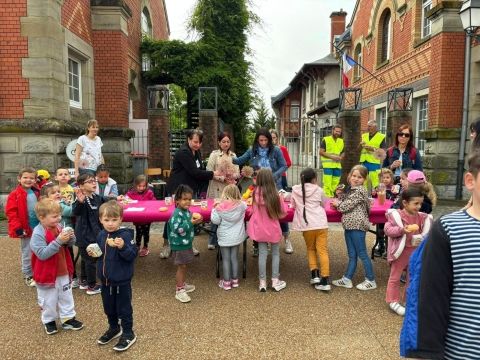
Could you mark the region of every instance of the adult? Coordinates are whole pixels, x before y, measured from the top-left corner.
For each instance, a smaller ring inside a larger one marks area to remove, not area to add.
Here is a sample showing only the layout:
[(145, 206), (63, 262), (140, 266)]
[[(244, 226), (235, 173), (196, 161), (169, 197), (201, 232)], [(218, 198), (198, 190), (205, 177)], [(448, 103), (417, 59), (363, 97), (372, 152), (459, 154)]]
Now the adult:
[(223, 180), (218, 171), (214, 171), (206, 170), (203, 165), (202, 158), (200, 150), (202, 145), (203, 133), (200, 129), (191, 129), (186, 131), (187, 140), (174, 154), (171, 173), (166, 186), (166, 190), (167, 194), (174, 194), (178, 186), (181, 184), (187, 185), (193, 189), (195, 198), (199, 196), (201, 191), (206, 188), (209, 180), (215, 179), (221, 181)]
[(394, 145), (387, 149), (385, 158), (383, 163), (383, 167), (390, 168), (394, 173), (395, 183), (399, 182), (402, 169), (410, 168), (411, 169), (423, 171), (421, 159), (419, 152), (415, 147), (413, 141), (413, 131), (409, 124), (404, 124), (399, 127), (395, 137)]
[(86, 130), (86, 134), (79, 137), (76, 144), (74, 165), (75, 169), (75, 177), (78, 178), (78, 176), (87, 173), (95, 176), (98, 165), (104, 164), (104, 159), (101, 150), (103, 144), (100, 137), (98, 135), (99, 128), (97, 120), (92, 119), (87, 122)]
[(476, 151), (480, 150), (480, 118), (477, 118), (470, 126), (470, 135), (471, 143), (470, 152)]
[[(287, 147), (282, 145), (278, 143), (279, 137), (279, 135), (276, 129), (270, 129), (270, 133), (272, 137), (272, 141), (274, 145), (278, 146), (282, 152), (282, 154), (284, 157), (287, 167), (288, 168), (290, 168), (292, 164)], [(281, 179), (282, 181), (282, 189), (287, 190), (288, 186), (287, 174), (288, 173), (284, 172)]]
[[(276, 184), (278, 190), (282, 189), (282, 175), (287, 169), (287, 165), (284, 157), (279, 147), (273, 144), (271, 133), (265, 128), (261, 128), (257, 130), (252, 147), (247, 150), (242, 156), (233, 159), (233, 164), (244, 165), (248, 160), (255, 171), (261, 168), (268, 168), (272, 171)], [(283, 235), (285, 240), (285, 252), (289, 253), (293, 253), (293, 247), (288, 237), (288, 227)], [(254, 241), (254, 256), (258, 255), (258, 244)]]
[[(230, 183), (235, 183), (235, 180), (239, 178), (240, 174), (239, 167), (238, 165), (232, 165), (232, 158), (236, 157), (236, 154), (230, 150), (231, 146), (231, 135), (227, 132), (219, 132), (217, 139), (219, 148), (210, 154), (206, 169), (210, 171), (219, 171), (225, 178), (224, 182), (214, 179), (210, 180), (207, 191), (207, 198), (220, 198), (225, 187)], [(208, 243), (208, 249), (213, 250), (217, 244), (217, 240), (216, 231), (219, 226), (212, 223)]]
[(327, 197), (335, 197), (335, 191), (340, 181), (342, 170), (341, 162), (344, 157), (344, 142), (342, 138), (342, 128), (339, 124), (333, 126), (332, 130), (332, 134), (323, 138), (320, 147), (320, 152), (323, 171), (323, 189)]
[(378, 186), (379, 182), (379, 176), (381, 165), (381, 160), (375, 155), (379, 148), (385, 150), (386, 146), (385, 138), (385, 134), (378, 132), (377, 124), (375, 120), (370, 120), (367, 124), (367, 133), (362, 134), (362, 140), (360, 144), (361, 148), (360, 164), (366, 167), (368, 171), (368, 176), (372, 189)]

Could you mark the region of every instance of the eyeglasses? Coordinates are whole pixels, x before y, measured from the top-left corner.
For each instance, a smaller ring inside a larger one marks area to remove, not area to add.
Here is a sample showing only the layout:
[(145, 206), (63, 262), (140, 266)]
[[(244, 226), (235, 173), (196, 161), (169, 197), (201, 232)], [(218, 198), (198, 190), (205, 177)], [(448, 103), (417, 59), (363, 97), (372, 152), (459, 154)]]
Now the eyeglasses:
[(408, 138), (410, 138), (410, 133), (406, 133), (400, 132), (402, 133), (397, 133), (397, 136)]
[(86, 183), (95, 184), (96, 182), (96, 180), (90, 179), (92, 180), (88, 180), (83, 183)]

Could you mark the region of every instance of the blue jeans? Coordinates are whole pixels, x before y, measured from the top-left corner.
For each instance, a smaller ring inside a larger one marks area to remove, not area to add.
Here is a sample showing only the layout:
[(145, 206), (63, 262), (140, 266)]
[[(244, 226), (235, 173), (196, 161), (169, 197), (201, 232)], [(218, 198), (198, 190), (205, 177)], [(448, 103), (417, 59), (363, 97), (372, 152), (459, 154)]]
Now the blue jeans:
[(363, 264), (365, 271), (367, 279), (371, 281), (375, 280), (374, 276), (373, 267), (370, 259), (367, 253), (366, 245), (365, 240), (366, 232), (359, 230), (345, 230), (345, 238), (349, 260), (346, 272), (344, 276), (351, 280), (356, 270), (357, 262), (357, 258), (360, 258)]

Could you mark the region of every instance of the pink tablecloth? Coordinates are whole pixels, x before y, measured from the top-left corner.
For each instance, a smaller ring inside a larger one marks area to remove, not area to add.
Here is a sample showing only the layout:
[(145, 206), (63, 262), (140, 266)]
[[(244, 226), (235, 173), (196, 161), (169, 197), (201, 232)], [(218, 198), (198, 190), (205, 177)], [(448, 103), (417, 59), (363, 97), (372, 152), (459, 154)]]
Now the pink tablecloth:
[[(168, 210), (166, 211), (160, 211), (159, 209), (166, 206), (164, 200), (158, 201), (140, 201), (136, 203), (129, 204), (124, 206), (124, 214), (123, 221), (128, 222), (142, 223), (161, 222), (167, 222), (174, 210), (174, 205), (167, 206)], [(392, 202), (387, 200), (384, 205), (379, 205), (376, 198), (375, 202), (371, 209), (369, 218), (371, 223), (376, 224), (386, 222), (385, 213), (390, 207)], [(205, 221), (209, 221), (211, 209), (213, 208), (213, 199), (208, 199), (208, 209), (203, 209), (199, 206), (191, 206), (189, 211), (201, 213)], [(341, 213), (331, 208), (328, 202), (326, 208), (327, 217), (329, 222), (341, 222)], [(289, 209), (285, 220), (289, 222), (293, 220), (294, 209)]]

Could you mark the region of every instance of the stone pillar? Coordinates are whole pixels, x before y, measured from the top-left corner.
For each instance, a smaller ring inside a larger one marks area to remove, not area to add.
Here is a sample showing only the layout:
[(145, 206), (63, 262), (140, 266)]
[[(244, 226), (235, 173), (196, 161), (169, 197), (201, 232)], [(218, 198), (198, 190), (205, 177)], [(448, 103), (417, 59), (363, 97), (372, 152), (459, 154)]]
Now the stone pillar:
[(347, 184), (347, 176), (353, 166), (359, 163), (360, 155), (360, 150), (361, 134), (360, 130), (361, 126), (361, 115), (360, 111), (348, 110), (338, 113), (338, 122), (342, 127), (342, 131), (344, 143), (344, 151), (345, 155), (342, 164), (342, 176), (340, 182), (346, 184)]
[(396, 134), (398, 131), (399, 127), (405, 124), (412, 126), (412, 110), (396, 110), (394, 111), (389, 111), (387, 116), (388, 116), (387, 128), (386, 141), (387, 146), (390, 146), (394, 144)]
[(170, 169), (171, 165), (170, 156), (170, 144), (169, 133), (170, 129), (169, 124), (169, 115), (168, 110), (162, 109), (149, 109), (148, 112), (148, 168), (158, 167), (165, 169)]
[(218, 114), (216, 110), (200, 110), (199, 113), (199, 128), (204, 132), (202, 148), (202, 153), (204, 158), (207, 158), (212, 151), (218, 148), (217, 142), (218, 124)]

